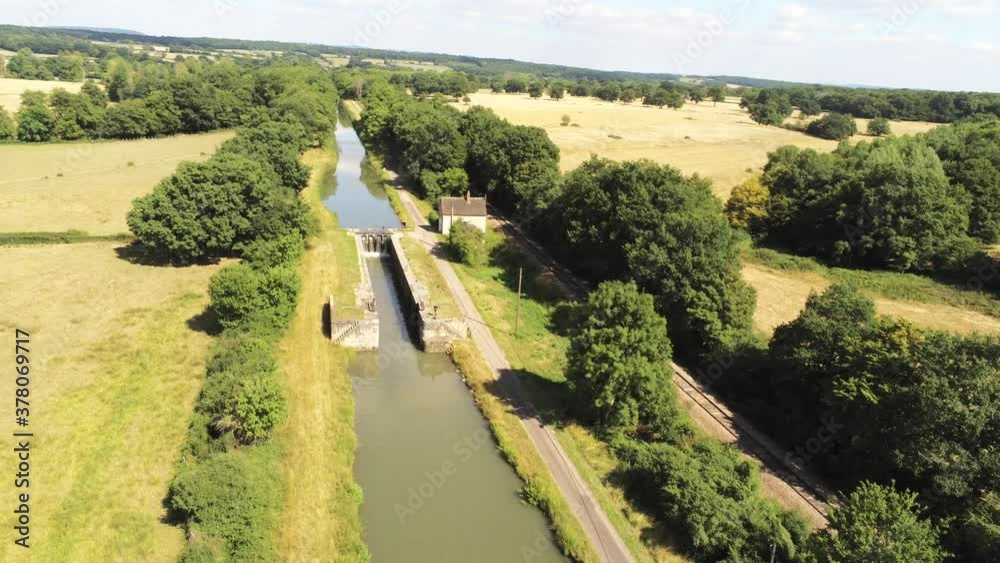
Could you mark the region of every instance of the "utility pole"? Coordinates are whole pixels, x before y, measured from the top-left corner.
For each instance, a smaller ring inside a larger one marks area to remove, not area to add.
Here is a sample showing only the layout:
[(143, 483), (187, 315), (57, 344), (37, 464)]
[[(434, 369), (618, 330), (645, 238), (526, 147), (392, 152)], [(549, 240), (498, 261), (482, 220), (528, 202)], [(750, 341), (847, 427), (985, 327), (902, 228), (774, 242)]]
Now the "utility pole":
[(515, 317), (514, 334), (516, 338), (518, 335), (519, 313), (520, 306), (522, 289), (523, 266), (519, 270), (517, 298)]

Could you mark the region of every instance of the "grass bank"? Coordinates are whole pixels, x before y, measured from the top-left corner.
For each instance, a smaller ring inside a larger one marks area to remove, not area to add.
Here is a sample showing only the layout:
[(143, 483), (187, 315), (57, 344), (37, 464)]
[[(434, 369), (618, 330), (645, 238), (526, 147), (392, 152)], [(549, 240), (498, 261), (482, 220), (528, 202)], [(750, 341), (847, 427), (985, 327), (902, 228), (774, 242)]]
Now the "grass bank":
[[(548, 421), (561, 421), (556, 426), (556, 433), (564, 449), (593, 492), (600, 505), (622, 537), (633, 556), (640, 562), (681, 562), (686, 560), (671, 549), (672, 539), (649, 516), (638, 511), (626, 499), (624, 490), (611, 479), (618, 464), (609, 448), (584, 427), (566, 420), (563, 405), (567, 404), (565, 381), (563, 374), (568, 339), (557, 333), (556, 319), (561, 302), (556, 289), (540, 276), (529, 260), (525, 259), (512, 247), (506, 246), (501, 235), (491, 233), (491, 243), (500, 246), (490, 264), (475, 268), (460, 264), (454, 264), (456, 272), (475, 302), (477, 308), (518, 375), (530, 399)], [(524, 268), (524, 280), (517, 335), (514, 335), (515, 310), (517, 306), (516, 288), (518, 268)]]
[(437, 268), (432, 257), (427, 249), (418, 240), (404, 235), (401, 242), (412, 270), (417, 279), (423, 283), (430, 293), (431, 304), (438, 307), (437, 315), (443, 318), (452, 318), (462, 316), (451, 292)]
[(297, 561), (333, 560), (338, 561), (368, 561), (369, 555), (362, 538), (362, 527), (359, 511), (362, 494), (352, 475), (357, 440), (354, 431), (354, 405), (350, 379), (347, 372), (350, 352), (331, 344), (323, 333), (323, 305), (331, 294), (340, 300), (351, 298), (359, 279), (356, 249), (352, 237), (337, 229), (335, 217), (322, 205), (319, 188), (324, 175), (331, 173), (337, 162), (336, 147), (328, 146), (307, 152), (303, 160), (313, 168), (313, 178), (303, 195), (319, 220), (320, 233), (310, 241), (300, 267), (302, 286), (298, 308), (287, 333), (278, 348), (279, 363), (288, 392), (290, 417), (275, 438), (283, 452), (282, 463), (288, 490), (276, 540), (282, 560)]

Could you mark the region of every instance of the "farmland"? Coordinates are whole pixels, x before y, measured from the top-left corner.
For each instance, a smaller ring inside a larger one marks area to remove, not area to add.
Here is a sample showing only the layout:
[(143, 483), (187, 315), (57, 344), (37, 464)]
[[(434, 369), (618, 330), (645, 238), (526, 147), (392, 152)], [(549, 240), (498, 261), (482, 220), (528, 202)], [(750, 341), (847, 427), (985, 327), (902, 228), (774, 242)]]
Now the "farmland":
[[(563, 100), (533, 99), (526, 95), (499, 94), (481, 91), (470, 95), (471, 104), (489, 107), (499, 115), (517, 124), (543, 127), (561, 152), (561, 167), (563, 171), (571, 170), (594, 154), (615, 160), (649, 159), (676, 167), (686, 174), (698, 174), (713, 180), (713, 191), (724, 200), (731, 189), (765, 164), (768, 152), (788, 144), (830, 152), (837, 147), (837, 142), (815, 138), (794, 130), (757, 125), (739, 107), (737, 97), (714, 106), (712, 102), (689, 103), (679, 110), (653, 108), (638, 103), (605, 102), (597, 99), (568, 96)], [(895, 122), (891, 125), (897, 133), (913, 133), (929, 130), (934, 124), (918, 122)], [(571, 126), (561, 126), (563, 115), (570, 116)], [(798, 124), (798, 118), (790, 118), (788, 124)], [(864, 120), (859, 120), (859, 129), (864, 130)], [(856, 135), (855, 140), (867, 138)]]
[(32, 145), (26, 144), (0, 145), (0, 161), (5, 162), (5, 175), (0, 181), (0, 232), (23, 232), (80, 230), (93, 234), (114, 234), (127, 231), (125, 218), (133, 199), (150, 192), (161, 179), (173, 172), (182, 160), (206, 160), (219, 144), (231, 136), (228, 131), (207, 134), (132, 141)]
[[(201, 386), (209, 337), (198, 329), (194, 320), (205, 309), (207, 280), (217, 267), (167, 268), (135, 264), (120, 258), (118, 243), (89, 243), (85, 244), (0, 248), (5, 274), (0, 281), (0, 297), (7, 306), (0, 324), (7, 335), (19, 328), (31, 334), (31, 428), (39, 435), (32, 445), (44, 453), (32, 458), (32, 474), (40, 476), (44, 494), (33, 495), (32, 511), (46, 516), (32, 521), (30, 561), (174, 561), (183, 544), (183, 531), (163, 522), (163, 500), (185, 437), (191, 408)], [(13, 378), (4, 378), (0, 392), (13, 396)], [(0, 559), (11, 560), (4, 552), (20, 548), (7, 541), (0, 550)], [(1, 462), (4, 474), (14, 474), (11, 456)]]
[(38, 80), (27, 80), (8, 78), (0, 78), (0, 107), (10, 112), (16, 111), (20, 106), (22, 93), (26, 91), (36, 91), (51, 92), (59, 87), (71, 93), (79, 92), (83, 83), (79, 82), (46, 81)]

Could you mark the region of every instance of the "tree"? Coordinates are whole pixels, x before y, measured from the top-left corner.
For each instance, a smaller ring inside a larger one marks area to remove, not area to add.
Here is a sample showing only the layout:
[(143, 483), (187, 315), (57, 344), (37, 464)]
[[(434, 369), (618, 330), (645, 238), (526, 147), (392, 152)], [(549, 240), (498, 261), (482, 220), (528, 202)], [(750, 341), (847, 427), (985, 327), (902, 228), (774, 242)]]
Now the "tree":
[(460, 219), (456, 220), (451, 226), (448, 237), (448, 246), (453, 257), (460, 262), (476, 267), (484, 265), (488, 259), (489, 251), (485, 234), (476, 227)]
[(0, 141), (5, 140), (12, 140), (16, 138), (17, 134), (17, 129), (13, 119), (7, 111), (0, 107)]
[(80, 93), (88, 98), (93, 106), (102, 109), (106, 107), (108, 103), (108, 97), (102, 88), (92, 81), (86, 81), (81, 87)]
[(28, 142), (47, 142), (52, 139), (55, 125), (55, 118), (47, 104), (47, 98), (44, 93), (28, 91), (22, 94), (21, 106), (16, 115), (18, 140)]
[(212, 277), (209, 287), (210, 306), (224, 329), (249, 330), (255, 334), (268, 335), (280, 334), (294, 314), (300, 283), (297, 273), (292, 267), (256, 268), (243, 263), (223, 268)]
[(284, 390), (274, 376), (263, 378), (251, 378), (244, 381), (233, 408), (232, 425), (235, 435), (244, 443), (249, 444), (262, 441), (270, 438), (272, 430), (287, 417), (287, 401)]
[(440, 173), (425, 171), (421, 176), (421, 183), (424, 193), (425, 199), (434, 202), (442, 195), (455, 196), (465, 194), (469, 186), (469, 181), (468, 176), (464, 169), (460, 168), (450, 168)]
[(708, 97), (711, 98), (715, 106), (720, 102), (726, 101), (725, 88), (721, 86), (714, 86), (708, 89)]
[(565, 176), (561, 196), (549, 206), (552, 211), (541, 228), (550, 248), (583, 277), (597, 281), (633, 278), (641, 289), (655, 297), (658, 311), (666, 317), (674, 345), (693, 355), (735, 344), (748, 335), (755, 301), (754, 292), (740, 278), (739, 238), (726, 219), (721, 203), (712, 195), (709, 182), (699, 177), (685, 177), (675, 169), (648, 161), (617, 163), (595, 157)]
[(705, 92), (704, 88), (695, 86), (697, 87), (693, 87), (689, 90), (688, 97), (689, 99), (696, 104), (701, 103), (705, 98)]
[(562, 100), (565, 95), (565, 88), (563, 84), (558, 82), (550, 85), (549, 91), (549, 95), (551, 99), (556, 100)]
[(971, 208), (969, 214), (969, 234), (987, 243), (1000, 242), (1000, 169), (986, 158), (976, 157), (960, 163), (949, 163), (946, 170), (953, 184), (959, 186), (969, 197)]
[(49, 64), (56, 79), (68, 81), (82, 81), (85, 75), (85, 59), (80, 53), (74, 52), (60, 51), (56, 57), (49, 59)]
[(508, 79), (504, 87), (505, 91), (508, 93), (521, 93), (527, 90), (528, 86), (528, 82), (522, 77), (515, 76)]
[(611, 102), (618, 100), (622, 92), (622, 88), (619, 83), (607, 81), (600, 84), (593, 90), (593, 95), (601, 100)]
[(54, 122), (53, 133), (55, 137), (66, 140), (74, 140), (86, 137), (93, 137), (97, 136), (99, 126), (103, 118), (103, 110), (93, 105), (90, 97), (84, 94), (71, 94), (62, 89), (54, 89), (50, 96), (50, 105), (53, 111), (55, 121)]
[(928, 563), (940, 563), (949, 558), (949, 554), (940, 547), (938, 527), (922, 517), (922, 510), (916, 502), (916, 494), (908, 492), (898, 492), (893, 488), (865, 482), (861, 484), (848, 498), (843, 505), (833, 508), (829, 516), (830, 528), (818, 532), (813, 538), (808, 550), (817, 563), (834, 563), (860, 561), (876, 563), (907, 563), (917, 561)]
[(741, 107), (747, 107), (752, 120), (760, 124), (766, 125), (779, 126), (792, 114), (792, 106), (788, 96), (781, 92), (761, 89), (753, 99), (744, 99), (741, 103)]
[(99, 129), (99, 135), (104, 138), (125, 139), (133, 139), (151, 136), (156, 133), (155, 117), (147, 108), (144, 100), (132, 99), (112, 105), (106, 111)]
[(30, 80), (51, 80), (55, 77), (49, 69), (43, 62), (41, 58), (34, 55), (30, 49), (26, 48), (22, 48), (13, 56), (7, 64), (7, 70), (11, 77)]
[(182, 163), (174, 175), (163, 180), (152, 193), (137, 199), (127, 217), (129, 228), (153, 255), (179, 263), (188, 263), (200, 260), (234, 255), (239, 246), (262, 236), (277, 237), (293, 232), (304, 234), (309, 231), (308, 213), (292, 191), (275, 185), (273, 179), (260, 164), (242, 155), (221, 154), (203, 163)]
[(802, 100), (798, 103), (802, 116), (807, 117), (818, 115), (823, 111), (820, 103), (815, 97), (809, 97)]
[(852, 116), (836, 113), (829, 113), (821, 118), (811, 122), (807, 127), (806, 132), (811, 135), (825, 139), (836, 140), (843, 140), (852, 136), (857, 133), (857, 125), (855, 120)]
[(726, 206), (726, 214), (731, 225), (736, 228), (745, 230), (753, 234), (766, 233), (768, 213), (766, 205), (769, 198), (768, 189), (762, 184), (759, 176), (754, 176), (734, 187)]
[(541, 98), (544, 92), (544, 87), (542, 83), (537, 81), (534, 81), (529, 85), (528, 90), (531, 98), (537, 99)]
[(641, 294), (634, 283), (604, 282), (595, 290), (577, 313), (579, 324), (572, 329), (570, 348), (567, 353), (567, 380), (575, 398), (575, 409), (585, 418), (607, 428), (633, 434), (640, 432), (675, 437), (682, 419), (672, 383), (671, 359), (672, 349), (667, 333), (667, 322), (656, 312), (652, 296)]
[(882, 117), (878, 117), (873, 119), (868, 123), (867, 132), (870, 135), (879, 137), (891, 134), (891, 125), (888, 119)]
[(109, 98), (112, 102), (120, 102), (132, 96), (132, 80), (131, 69), (128, 63), (124, 59), (118, 58), (114, 58), (108, 65), (108, 70), (105, 76), (105, 81)]

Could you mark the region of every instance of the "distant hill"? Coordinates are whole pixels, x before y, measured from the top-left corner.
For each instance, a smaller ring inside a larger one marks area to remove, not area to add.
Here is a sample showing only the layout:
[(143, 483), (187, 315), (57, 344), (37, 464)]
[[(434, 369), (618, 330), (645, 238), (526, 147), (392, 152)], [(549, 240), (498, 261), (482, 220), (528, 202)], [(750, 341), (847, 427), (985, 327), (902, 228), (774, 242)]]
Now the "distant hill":
[(68, 30), (73, 30), (86, 31), (100, 33), (108, 33), (122, 35), (146, 36), (144, 33), (132, 30), (113, 28), (94, 27), (74, 26), (50, 26), (51, 29)]

